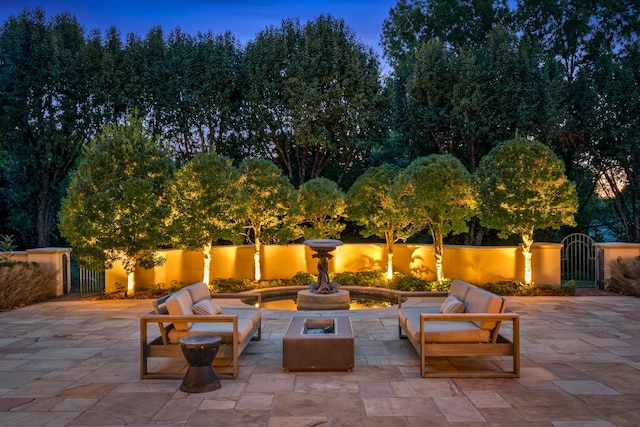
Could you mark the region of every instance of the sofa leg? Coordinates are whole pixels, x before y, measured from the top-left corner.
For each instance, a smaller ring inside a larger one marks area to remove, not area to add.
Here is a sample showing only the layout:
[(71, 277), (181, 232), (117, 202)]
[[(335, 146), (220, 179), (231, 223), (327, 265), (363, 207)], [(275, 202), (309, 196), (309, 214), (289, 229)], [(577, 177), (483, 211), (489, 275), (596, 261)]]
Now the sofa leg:
[(402, 334), (402, 329), (400, 326), (398, 327), (399, 339), (407, 339), (407, 336)]
[(251, 341), (260, 341), (261, 339), (261, 325), (258, 329), (257, 333), (251, 339)]

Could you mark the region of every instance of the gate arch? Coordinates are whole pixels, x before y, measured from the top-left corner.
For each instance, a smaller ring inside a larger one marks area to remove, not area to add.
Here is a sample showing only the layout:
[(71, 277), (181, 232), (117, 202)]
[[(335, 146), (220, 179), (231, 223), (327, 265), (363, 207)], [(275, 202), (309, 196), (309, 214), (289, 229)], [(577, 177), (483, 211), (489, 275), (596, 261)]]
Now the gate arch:
[(567, 236), (562, 240), (561, 259), (561, 282), (564, 284), (572, 280), (576, 283), (576, 287), (588, 288), (589, 287), (597, 287), (597, 281), (598, 261), (596, 255), (596, 245), (594, 240), (586, 234), (576, 233)]

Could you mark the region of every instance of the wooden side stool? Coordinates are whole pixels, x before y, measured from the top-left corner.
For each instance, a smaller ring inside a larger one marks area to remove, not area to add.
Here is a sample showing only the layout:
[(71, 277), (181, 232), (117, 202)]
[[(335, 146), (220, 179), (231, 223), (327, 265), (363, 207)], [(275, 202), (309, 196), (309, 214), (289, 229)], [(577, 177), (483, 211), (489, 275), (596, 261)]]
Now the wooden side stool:
[(219, 378), (212, 365), (220, 346), (221, 341), (221, 337), (217, 336), (189, 336), (180, 339), (180, 347), (189, 365), (187, 372), (179, 389), (188, 393), (196, 393), (207, 392), (219, 389), (221, 385)]

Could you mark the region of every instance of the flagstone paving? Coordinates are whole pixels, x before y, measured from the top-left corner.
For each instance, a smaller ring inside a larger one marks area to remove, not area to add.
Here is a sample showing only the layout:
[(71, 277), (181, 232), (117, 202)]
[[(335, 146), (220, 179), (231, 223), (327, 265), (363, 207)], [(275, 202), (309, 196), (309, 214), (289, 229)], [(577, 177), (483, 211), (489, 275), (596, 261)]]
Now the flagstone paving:
[[(242, 355), (240, 374), (237, 380), (223, 380), (220, 390), (192, 395), (179, 390), (180, 380), (140, 380), (139, 375), (139, 316), (152, 308), (150, 300), (104, 301), (73, 300), (47, 302), (0, 313), (0, 426), (258, 426), (281, 427), (318, 426), (408, 426), (635, 427), (640, 426), (640, 299), (620, 296), (583, 296), (575, 297), (508, 297), (508, 307), (521, 315), (522, 378), (515, 379), (422, 379), (419, 374), (419, 360), (409, 342), (398, 339), (396, 308), (350, 311), (356, 342), (355, 369), (351, 372), (284, 372), (282, 368), (282, 339), (291, 316), (313, 314), (264, 309), (262, 341), (251, 343)], [(492, 363), (508, 365), (509, 361), (493, 358)], [(448, 364), (444, 358), (433, 363)]]

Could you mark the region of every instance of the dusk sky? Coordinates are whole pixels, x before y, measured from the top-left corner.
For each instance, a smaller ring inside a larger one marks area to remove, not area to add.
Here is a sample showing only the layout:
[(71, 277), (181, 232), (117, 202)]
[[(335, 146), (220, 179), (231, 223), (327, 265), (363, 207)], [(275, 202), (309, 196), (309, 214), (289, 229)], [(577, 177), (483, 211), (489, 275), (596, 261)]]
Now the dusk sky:
[(215, 34), (221, 34), (228, 30), (243, 43), (252, 40), (257, 33), (270, 26), (279, 27), (284, 18), (299, 18), (302, 23), (311, 20), (322, 14), (329, 14), (336, 18), (341, 18), (363, 43), (373, 48), (381, 55), (379, 44), (383, 19), (388, 17), (390, 9), (395, 6), (398, 0), (366, 0), (344, 1), (335, 0), (319, 1), (303, 1), (283, 0), (279, 1), (239, 0), (187, 0), (179, 1), (157, 0), (104, 0), (100, 1), (92, 0), (0, 0), (0, 20), (4, 21), (10, 16), (18, 14), (27, 7), (31, 8), (39, 6), (43, 9), (47, 20), (62, 12), (68, 12), (74, 15), (87, 32), (94, 29), (106, 30), (113, 25), (125, 35), (131, 32), (144, 37), (152, 26), (160, 25), (167, 34), (179, 26), (183, 32), (194, 35), (211, 30)]

